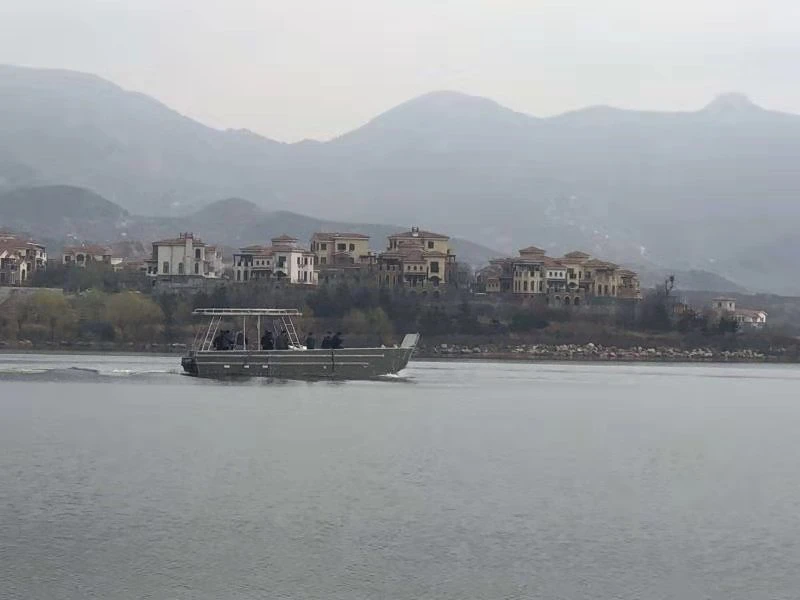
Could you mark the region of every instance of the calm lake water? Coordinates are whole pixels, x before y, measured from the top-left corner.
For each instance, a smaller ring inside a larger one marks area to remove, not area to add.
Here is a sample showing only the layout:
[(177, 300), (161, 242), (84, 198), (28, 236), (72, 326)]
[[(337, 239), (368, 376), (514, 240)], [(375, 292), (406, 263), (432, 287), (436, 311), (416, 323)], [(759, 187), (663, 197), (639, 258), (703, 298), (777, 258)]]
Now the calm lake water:
[(176, 357), (0, 355), (0, 596), (4, 599), (362, 599), (477, 598), (738, 600), (798, 598), (800, 587), (800, 369), (788, 366), (611, 365), (415, 362), (404, 379), (384, 382), (224, 384), (179, 376)]

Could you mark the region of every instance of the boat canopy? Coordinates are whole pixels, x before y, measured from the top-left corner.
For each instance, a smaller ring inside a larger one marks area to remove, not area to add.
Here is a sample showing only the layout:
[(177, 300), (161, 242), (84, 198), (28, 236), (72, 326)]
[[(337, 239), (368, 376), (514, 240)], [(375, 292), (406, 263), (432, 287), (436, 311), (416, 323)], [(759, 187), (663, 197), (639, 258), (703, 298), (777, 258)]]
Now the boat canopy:
[(278, 309), (256, 308), (199, 308), (193, 310), (193, 315), (210, 316), (262, 316), (279, 318), (284, 317), (298, 317), (303, 315), (298, 309)]

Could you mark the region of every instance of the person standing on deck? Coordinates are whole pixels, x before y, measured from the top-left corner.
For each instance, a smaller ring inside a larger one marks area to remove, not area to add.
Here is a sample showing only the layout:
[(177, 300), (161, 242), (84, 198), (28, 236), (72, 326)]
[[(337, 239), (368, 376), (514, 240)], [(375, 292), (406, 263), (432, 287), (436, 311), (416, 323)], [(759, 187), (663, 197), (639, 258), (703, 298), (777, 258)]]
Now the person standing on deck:
[(311, 350), (315, 349), (316, 340), (315, 339), (313, 332), (309, 332), (306, 337), (305, 342), (306, 349)]
[(341, 332), (337, 332), (333, 337), (331, 341), (331, 349), (343, 349), (343, 341)]
[(330, 349), (331, 347), (332, 340), (331, 333), (329, 330), (325, 335), (322, 341), (321, 346), (322, 349)]
[(289, 338), (288, 334), (286, 330), (282, 330), (277, 338), (276, 349), (281, 350), (289, 350)]
[(261, 344), (262, 350), (273, 350), (275, 345), (274, 346), (274, 342), (273, 335), (271, 331), (265, 331), (261, 339)]

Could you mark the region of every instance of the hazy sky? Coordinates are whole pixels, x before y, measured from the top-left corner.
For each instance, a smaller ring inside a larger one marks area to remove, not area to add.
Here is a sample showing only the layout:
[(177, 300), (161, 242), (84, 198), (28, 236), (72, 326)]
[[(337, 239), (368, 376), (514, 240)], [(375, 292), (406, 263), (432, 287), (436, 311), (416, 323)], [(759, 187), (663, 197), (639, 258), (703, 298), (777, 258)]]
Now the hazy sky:
[(0, 63), (75, 69), (95, 73), (128, 88), (147, 93), (185, 114), (217, 127), (245, 127), (276, 139), (329, 138), (357, 126), (390, 107), (419, 94), (438, 89), (452, 89), (489, 97), (516, 110), (544, 116), (592, 104), (659, 109), (697, 109), (719, 92), (741, 91), (765, 107), (800, 113), (800, 0), (396, 0), (0, 0)]

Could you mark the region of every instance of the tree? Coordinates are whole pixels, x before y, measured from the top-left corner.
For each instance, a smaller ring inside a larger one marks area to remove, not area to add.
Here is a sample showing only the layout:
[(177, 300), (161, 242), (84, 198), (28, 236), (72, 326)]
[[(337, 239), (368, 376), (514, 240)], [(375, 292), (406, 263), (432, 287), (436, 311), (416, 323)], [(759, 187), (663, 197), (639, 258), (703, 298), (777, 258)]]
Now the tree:
[(661, 331), (669, 331), (672, 326), (669, 307), (668, 309), (668, 294), (671, 289), (669, 286), (669, 278), (665, 284), (663, 293), (658, 288), (646, 296), (639, 305), (639, 323), (641, 327), (648, 330)]
[(164, 315), (162, 309), (150, 299), (137, 292), (124, 292), (110, 296), (105, 306), (104, 315), (107, 321), (113, 325), (120, 339), (124, 341), (151, 341), (161, 334), (164, 321)]
[(388, 343), (393, 333), (392, 324), (385, 312), (380, 308), (375, 308), (370, 310), (364, 311), (357, 309), (351, 310), (344, 318), (342, 322), (343, 330), (349, 333), (358, 334), (373, 334), (378, 336), (382, 343)]
[(728, 333), (736, 333), (739, 328), (739, 322), (735, 318), (728, 316), (722, 316), (717, 325), (717, 329), (719, 333), (723, 334)]
[(513, 315), (509, 327), (511, 331), (518, 332), (527, 332), (536, 329), (544, 329), (549, 325), (548, 321), (539, 315), (531, 311), (520, 311)]
[(27, 319), (36, 325), (45, 328), (48, 333), (50, 341), (55, 341), (57, 333), (62, 334), (76, 325), (76, 317), (67, 300), (61, 293), (42, 290), (33, 294), (26, 302)]

